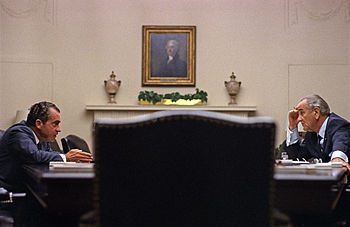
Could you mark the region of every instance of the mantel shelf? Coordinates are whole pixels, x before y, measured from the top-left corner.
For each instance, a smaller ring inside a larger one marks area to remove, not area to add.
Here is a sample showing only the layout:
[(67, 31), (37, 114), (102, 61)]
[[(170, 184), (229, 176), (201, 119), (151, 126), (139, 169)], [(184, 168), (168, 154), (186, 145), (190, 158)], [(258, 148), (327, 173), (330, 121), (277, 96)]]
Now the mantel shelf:
[(109, 104), (91, 104), (86, 106), (86, 110), (94, 112), (94, 121), (101, 118), (113, 118), (117, 119), (122, 118), (127, 118), (139, 115), (150, 113), (157, 111), (166, 110), (200, 110), (220, 112), (244, 117), (249, 117), (250, 113), (256, 113), (256, 106), (240, 106), (236, 105), (230, 106), (217, 106), (201, 105), (187, 106), (165, 105), (131, 105)]
[(174, 110), (172, 109), (178, 110), (182, 109), (191, 110), (191, 109), (200, 110), (231, 112), (255, 112), (256, 110), (256, 106), (240, 106), (236, 105), (230, 106), (219, 106), (197, 105), (190, 106), (170, 105), (125, 105), (111, 104), (103, 105), (97, 104), (94, 104), (90, 105), (86, 105), (86, 110), (93, 111), (149, 111), (170, 110)]

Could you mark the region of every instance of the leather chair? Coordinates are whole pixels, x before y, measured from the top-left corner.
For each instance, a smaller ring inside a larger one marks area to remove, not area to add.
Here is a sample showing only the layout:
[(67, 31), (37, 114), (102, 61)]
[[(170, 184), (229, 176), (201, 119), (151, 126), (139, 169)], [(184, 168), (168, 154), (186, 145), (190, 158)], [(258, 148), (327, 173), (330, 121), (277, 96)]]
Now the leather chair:
[[(8, 227), (12, 227), (14, 224), (14, 220), (12, 212), (12, 208), (8, 205), (6, 204), (10, 202), (10, 198), (9, 194), (7, 190), (1, 187), (0, 188), (0, 226)], [(12, 198), (11, 199), (12, 201)]]
[(79, 149), (85, 152), (90, 153), (91, 153), (88, 145), (86, 141), (80, 137), (75, 135), (69, 135), (66, 137), (61, 139), (63, 151), (65, 153), (72, 149)]
[(122, 120), (109, 120), (105, 119), (97, 120), (94, 125), (95, 161), (95, 169), (96, 177), (95, 186), (96, 218), (98, 226), (249, 226), (270, 226), (272, 222), (273, 196), (273, 157), (275, 137), (275, 122), (269, 118), (241, 118), (213, 112), (180, 110), (178, 111), (164, 111)]
[[(16, 217), (18, 213), (17, 210), (23, 201), (23, 199), (26, 195), (26, 193), (16, 193), (8, 192), (5, 188), (1, 187), (0, 188), (0, 226), (8, 227), (13, 226), (15, 225), (15, 223), (14, 217)], [(5, 131), (0, 129), (0, 141)], [(16, 218), (16, 222), (17, 221), (19, 221), (19, 218)], [(18, 222), (16, 224), (17, 226)]]
[(20, 214), (26, 193), (13, 193), (8, 191), (4, 188), (0, 186), (0, 226), (8, 227), (13, 226), (21, 226), (21, 219)]

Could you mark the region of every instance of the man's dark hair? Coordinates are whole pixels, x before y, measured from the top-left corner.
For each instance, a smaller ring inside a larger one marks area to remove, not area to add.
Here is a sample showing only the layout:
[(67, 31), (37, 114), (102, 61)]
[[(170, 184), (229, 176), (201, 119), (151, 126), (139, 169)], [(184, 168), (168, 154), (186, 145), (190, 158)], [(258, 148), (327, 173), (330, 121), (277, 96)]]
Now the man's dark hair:
[(31, 106), (30, 111), (27, 117), (27, 124), (30, 126), (35, 126), (36, 119), (40, 119), (43, 123), (44, 124), (46, 123), (50, 114), (50, 108), (54, 108), (57, 112), (60, 112), (59, 108), (54, 104), (50, 102), (42, 101)]

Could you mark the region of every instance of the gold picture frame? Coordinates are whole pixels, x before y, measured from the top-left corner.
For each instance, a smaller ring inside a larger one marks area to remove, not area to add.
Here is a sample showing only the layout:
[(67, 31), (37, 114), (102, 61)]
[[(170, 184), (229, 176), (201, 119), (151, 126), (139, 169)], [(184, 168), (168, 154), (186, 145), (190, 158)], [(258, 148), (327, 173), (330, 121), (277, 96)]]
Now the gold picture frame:
[(142, 56), (142, 86), (195, 86), (195, 66), (196, 26), (155, 26), (143, 25)]

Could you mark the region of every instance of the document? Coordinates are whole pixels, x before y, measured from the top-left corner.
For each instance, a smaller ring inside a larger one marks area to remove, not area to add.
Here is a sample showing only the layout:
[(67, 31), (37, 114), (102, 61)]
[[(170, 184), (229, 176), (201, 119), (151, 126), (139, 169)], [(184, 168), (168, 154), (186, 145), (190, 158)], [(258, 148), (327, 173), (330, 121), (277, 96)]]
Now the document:
[(50, 161), (49, 166), (50, 171), (59, 172), (81, 172), (88, 171), (86, 172), (93, 171), (94, 167), (94, 163), (87, 163), (69, 162), (51, 162)]

